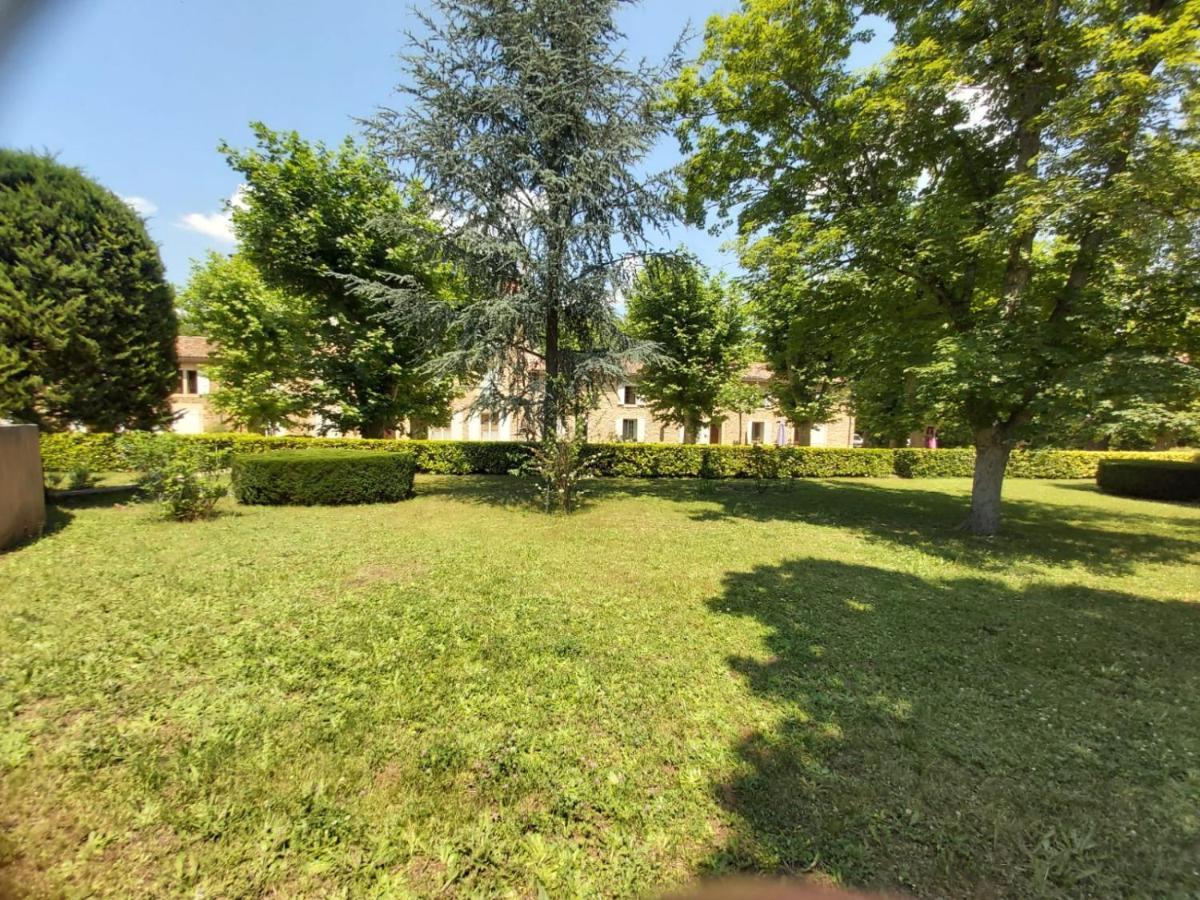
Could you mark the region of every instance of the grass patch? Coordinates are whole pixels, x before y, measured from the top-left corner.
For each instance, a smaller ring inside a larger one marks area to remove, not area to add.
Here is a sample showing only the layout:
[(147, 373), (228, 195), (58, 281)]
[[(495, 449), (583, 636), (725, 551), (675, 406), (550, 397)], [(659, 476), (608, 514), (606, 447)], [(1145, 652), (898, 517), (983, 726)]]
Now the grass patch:
[(545, 895), (638, 896), (708, 875), (747, 870), (819, 875), (852, 885), (903, 890), (919, 896), (1188, 896), (1200, 892), (1200, 604), (1200, 508), (1110, 497), (1073, 482), (1012, 482), (1006, 487), (1008, 534), (983, 542), (959, 533), (968, 482), (876, 480), (779, 483), (760, 495), (751, 483), (599, 481), (584, 510), (566, 519), (532, 512), (510, 478), (419, 478), (413, 501), (352, 508), (260, 508), (221, 503), (225, 514), (207, 523), (161, 523), (142, 505), (96, 505), (56, 511), (52, 534), (0, 559), (0, 879), (33, 895), (174, 896)]

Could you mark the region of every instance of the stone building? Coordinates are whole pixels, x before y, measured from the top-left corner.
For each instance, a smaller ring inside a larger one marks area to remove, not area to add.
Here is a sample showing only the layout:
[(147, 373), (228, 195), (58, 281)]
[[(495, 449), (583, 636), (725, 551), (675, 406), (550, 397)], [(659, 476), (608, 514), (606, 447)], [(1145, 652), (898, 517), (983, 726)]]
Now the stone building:
[[(805, 427), (793, 425), (766, 399), (760, 409), (752, 413), (722, 413), (712, 424), (702, 427), (697, 439), (701, 443), (726, 445), (756, 443), (843, 447), (855, 446), (855, 419), (843, 411), (830, 421)], [(587, 438), (594, 442), (621, 441), (683, 443), (683, 428), (660, 420), (639, 395), (636, 374), (606, 394), (588, 419)], [(184, 336), (177, 339), (180, 374), (179, 390), (171, 396), (171, 408), (177, 414), (173, 430), (183, 433), (231, 430), (211, 407), (210, 396), (216, 387), (205, 372), (211, 348), (205, 338)], [(453, 404), (450, 424), (428, 430), (430, 439), (473, 441), (490, 440), (518, 440), (524, 437), (518, 424), (509, 418), (470, 409), (479, 392), (475, 389), (463, 393)], [(766, 388), (772, 374), (766, 364), (756, 363), (747, 368), (742, 381)], [(315, 431), (313, 422), (293, 430), (300, 433)]]

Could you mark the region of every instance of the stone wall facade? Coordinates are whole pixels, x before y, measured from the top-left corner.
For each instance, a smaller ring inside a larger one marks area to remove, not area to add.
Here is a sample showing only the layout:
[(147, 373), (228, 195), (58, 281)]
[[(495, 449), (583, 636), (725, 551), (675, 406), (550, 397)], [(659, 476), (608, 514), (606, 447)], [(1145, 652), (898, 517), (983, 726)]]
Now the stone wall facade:
[(34, 425), (0, 425), (0, 551), (41, 533), (45, 523), (45, 499), (43, 474), (40, 455), (38, 427)]
[[(829, 422), (796, 427), (768, 403), (751, 414), (722, 413), (714, 423), (700, 429), (698, 443), (729, 445), (755, 443), (842, 447), (855, 446), (855, 419), (844, 411)], [(588, 419), (587, 438), (595, 442), (630, 440), (640, 442), (683, 443), (683, 429), (659, 419), (638, 395), (635, 375), (630, 380), (608, 393)], [(180, 337), (176, 348), (180, 363), (180, 390), (171, 396), (171, 406), (177, 417), (172, 430), (191, 433), (234, 430), (211, 408), (210, 395), (218, 387), (210, 381), (205, 369), (210, 348), (202, 338)], [(478, 394), (478, 388), (464, 393), (453, 402), (451, 421), (447, 426), (429, 428), (429, 439), (473, 441), (488, 440), (519, 440), (525, 437), (519, 422), (470, 409)], [(753, 364), (746, 370), (744, 381), (765, 387), (772, 375), (763, 364)], [(321, 423), (316, 417), (291, 431), (298, 433), (314, 433)]]

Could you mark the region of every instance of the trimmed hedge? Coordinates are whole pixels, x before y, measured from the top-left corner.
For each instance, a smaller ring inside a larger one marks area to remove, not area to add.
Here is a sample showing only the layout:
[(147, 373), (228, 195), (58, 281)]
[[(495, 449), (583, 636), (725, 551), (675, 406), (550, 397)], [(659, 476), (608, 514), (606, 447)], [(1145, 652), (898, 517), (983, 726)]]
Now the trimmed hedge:
[(231, 462), (231, 478), (234, 495), (240, 503), (263, 505), (331, 505), (394, 502), (411, 497), (416, 466), (414, 455), (408, 451), (385, 452), (350, 450), (309, 449), (235, 454)]
[(597, 475), (621, 477), (681, 477), (726, 478), (769, 477), (776, 478), (815, 477), (884, 477), (893, 474), (893, 450), (807, 447), (730, 446), (625, 443), (591, 444), (586, 450)]
[(1117, 459), (1102, 461), (1097, 472), (1097, 483), (1102, 491), (1117, 495), (1152, 499), (1181, 501), (1200, 501), (1200, 463), (1170, 460), (1139, 460)]
[[(1006, 477), (1037, 479), (1094, 479), (1101, 461), (1119, 459), (1161, 461), (1166, 460), (1185, 460), (1191, 457), (1189, 453), (1055, 450), (1017, 451), (1011, 453), (1006, 471)], [(973, 448), (963, 448), (931, 450), (903, 448), (895, 450), (895, 474), (907, 478), (970, 477), (973, 473), (975, 453)]]
[[(702, 478), (797, 477), (881, 477), (893, 474), (908, 478), (971, 477), (974, 461), (974, 449), (861, 449), (814, 447), (726, 446), (630, 443), (589, 444), (586, 451), (597, 475), (624, 477), (698, 477)], [(438, 474), (503, 474), (526, 467), (530, 459), (528, 445), (521, 442), (477, 442), (342, 438), (208, 433), (193, 435), (160, 434), (158, 439), (214, 450), (220, 464), (228, 465), (233, 455), (293, 450), (411, 451), (418, 472)], [(1158, 453), (1039, 450), (1013, 452), (1006, 474), (1015, 478), (1086, 479), (1095, 477), (1101, 459), (1190, 460), (1191, 452)], [(80, 466), (96, 471), (126, 471), (132, 468), (123, 451), (124, 435), (77, 433), (42, 434), (41, 442), (44, 468), (68, 471)]]

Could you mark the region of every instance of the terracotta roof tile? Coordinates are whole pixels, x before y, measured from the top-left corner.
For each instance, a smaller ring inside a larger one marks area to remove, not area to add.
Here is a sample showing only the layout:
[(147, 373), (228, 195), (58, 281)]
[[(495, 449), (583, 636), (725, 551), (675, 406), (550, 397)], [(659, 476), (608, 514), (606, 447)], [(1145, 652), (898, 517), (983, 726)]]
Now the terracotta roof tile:
[(176, 340), (176, 351), (178, 359), (197, 360), (207, 360), (210, 355), (210, 346), (206, 338), (199, 336), (187, 336), (179, 335)]

